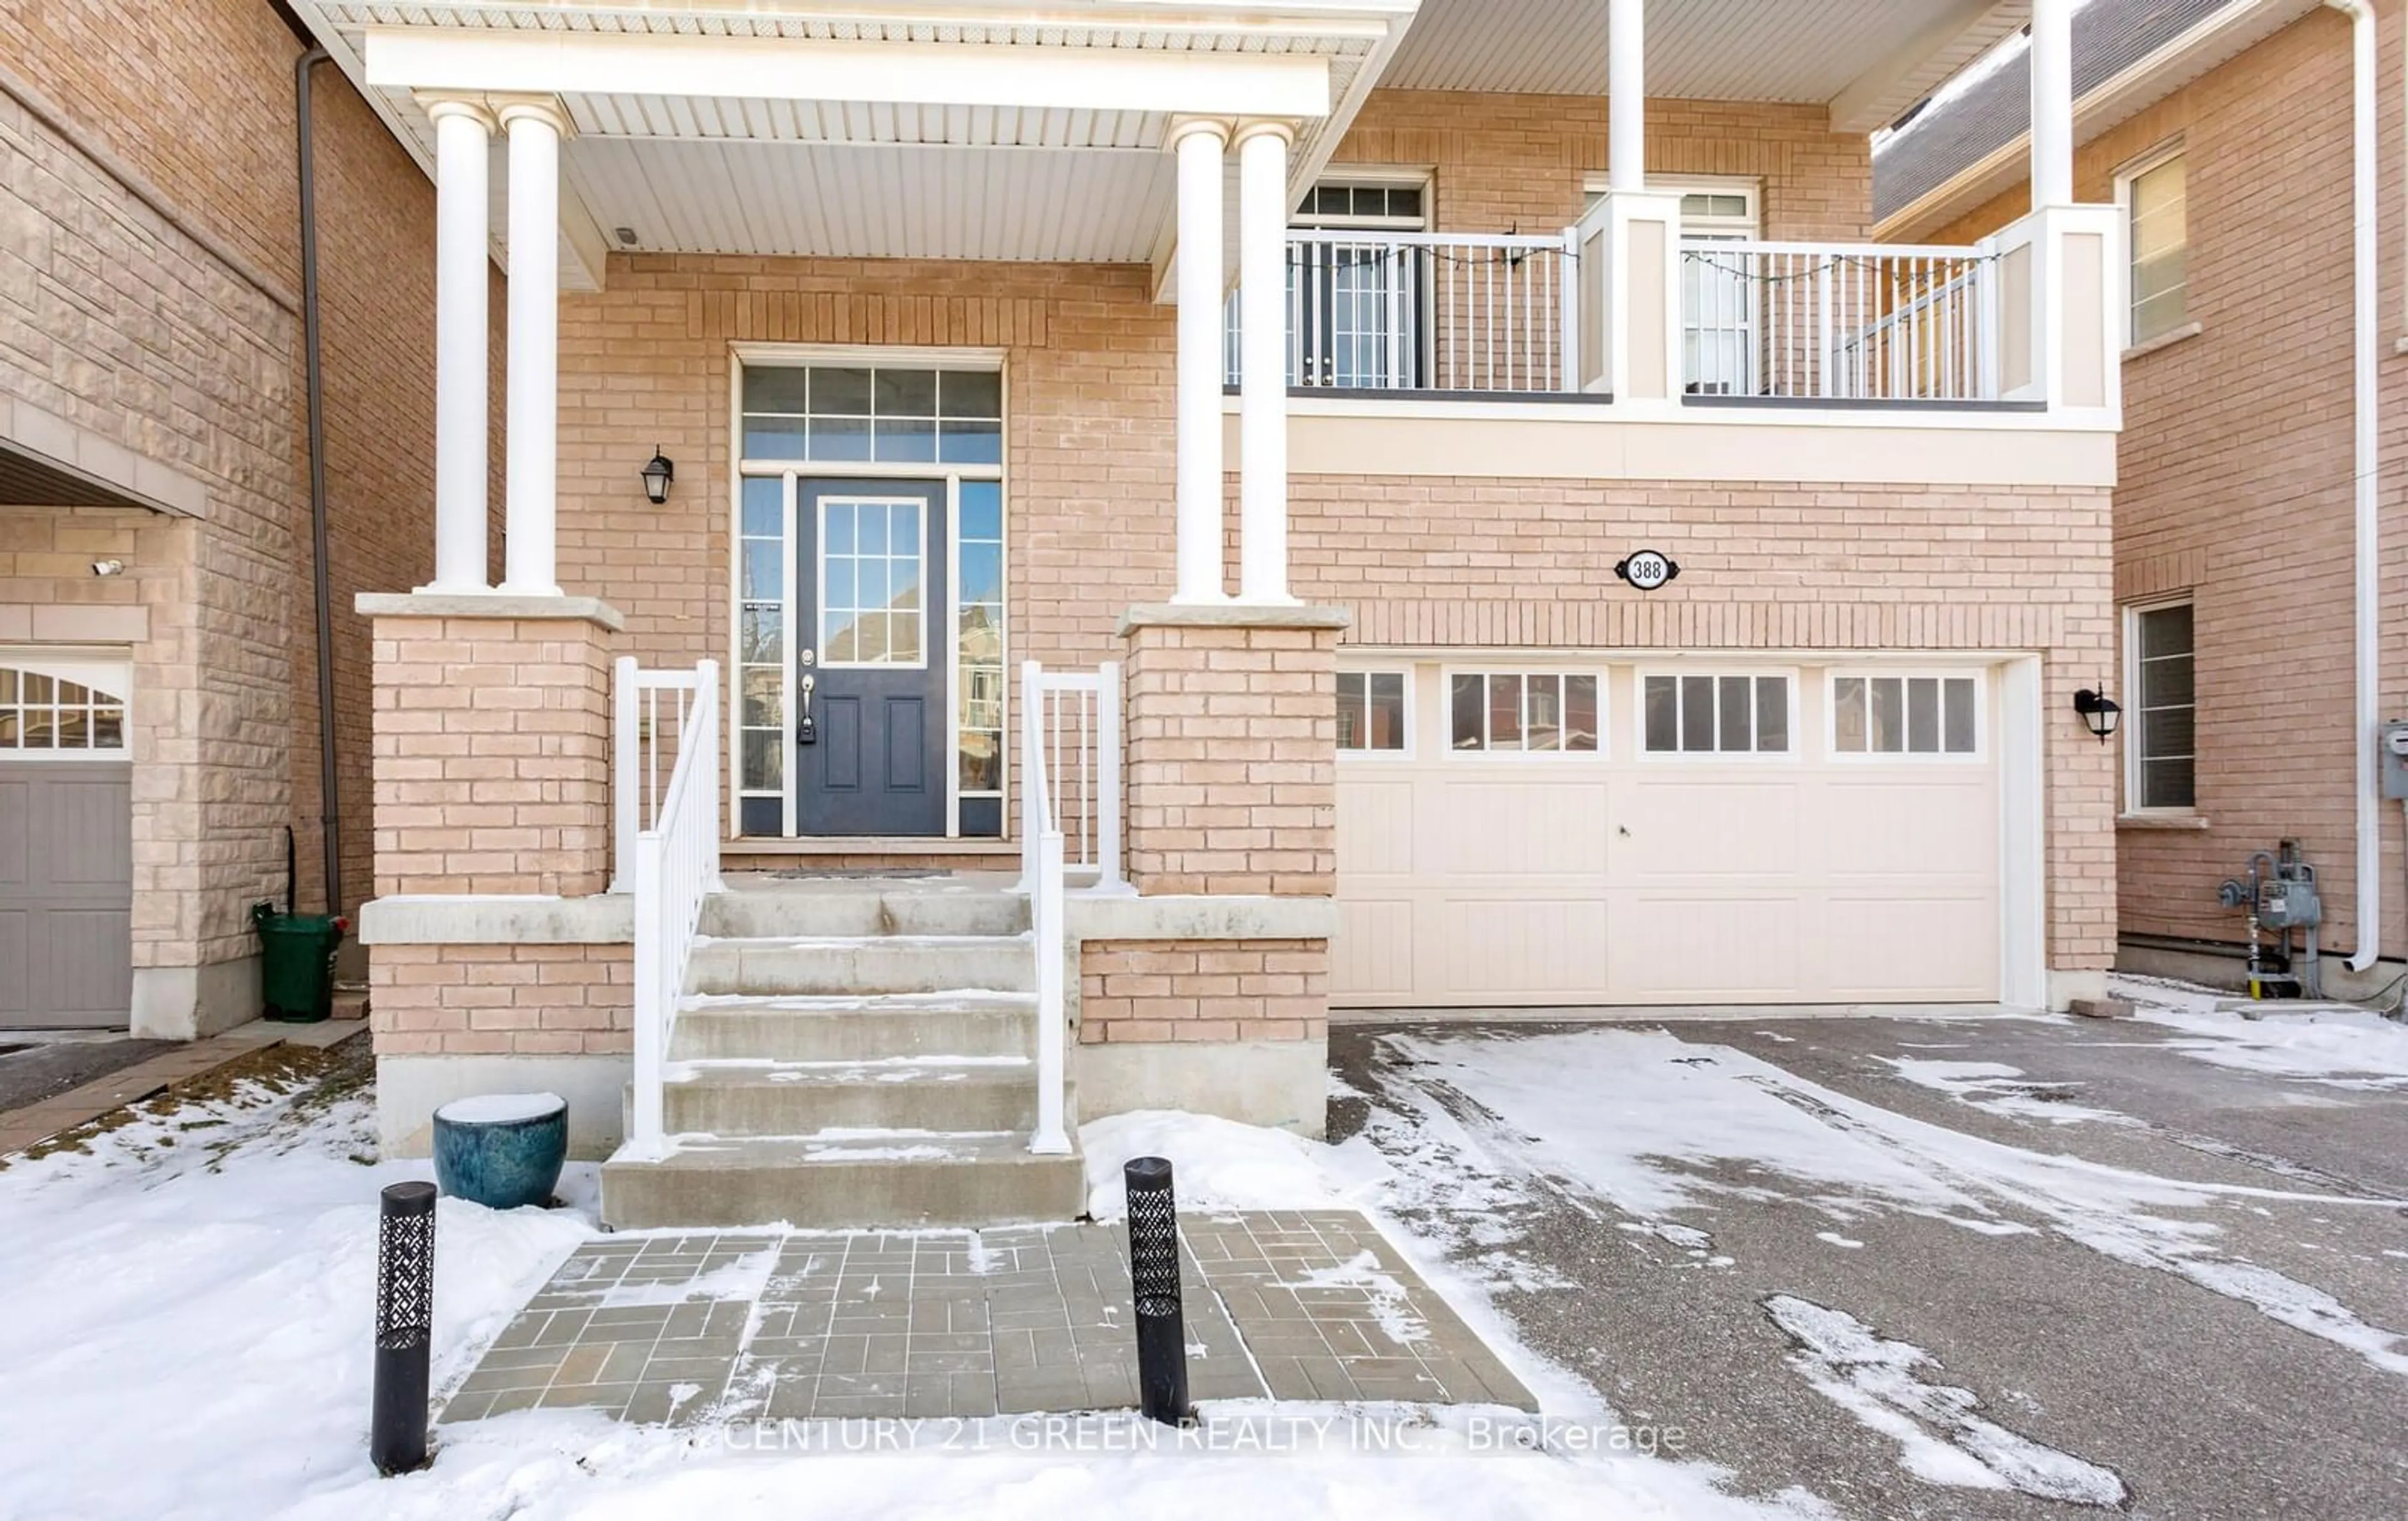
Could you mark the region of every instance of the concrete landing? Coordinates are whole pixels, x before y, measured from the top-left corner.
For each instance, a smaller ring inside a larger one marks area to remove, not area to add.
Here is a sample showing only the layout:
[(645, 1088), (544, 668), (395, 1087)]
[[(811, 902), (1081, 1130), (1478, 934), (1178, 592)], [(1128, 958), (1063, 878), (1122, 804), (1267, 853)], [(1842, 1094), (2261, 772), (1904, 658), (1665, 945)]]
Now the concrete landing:
[[(538, 1406), (596, 1408), (627, 1421), (695, 1426), (761, 1419), (957, 1418), (1133, 1408), (1137, 1391), (1125, 1226), (1116, 1223), (922, 1233), (852, 1232), (615, 1235), (580, 1247), (509, 1326), (452, 1399), (441, 1419), (457, 1423)], [(1333, 1211), (1182, 1216), (1183, 1299), (1193, 1399), (1481, 1404), (1536, 1410), (1531, 1395), (1363, 1215)]]

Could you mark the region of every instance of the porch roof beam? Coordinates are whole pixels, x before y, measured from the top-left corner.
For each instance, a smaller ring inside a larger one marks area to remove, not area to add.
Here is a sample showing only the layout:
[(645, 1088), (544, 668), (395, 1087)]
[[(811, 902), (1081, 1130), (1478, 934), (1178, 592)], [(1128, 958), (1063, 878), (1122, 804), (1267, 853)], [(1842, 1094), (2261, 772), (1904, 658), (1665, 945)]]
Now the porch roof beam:
[(1329, 63), (1322, 55), (1176, 52), (1032, 48), (1004, 44), (899, 44), (785, 39), (639, 36), (555, 33), (509, 34), (375, 28), (366, 37), (367, 82), (380, 88), (571, 95), (599, 93), (1061, 108), (1300, 118), (1324, 118), (1332, 108)]

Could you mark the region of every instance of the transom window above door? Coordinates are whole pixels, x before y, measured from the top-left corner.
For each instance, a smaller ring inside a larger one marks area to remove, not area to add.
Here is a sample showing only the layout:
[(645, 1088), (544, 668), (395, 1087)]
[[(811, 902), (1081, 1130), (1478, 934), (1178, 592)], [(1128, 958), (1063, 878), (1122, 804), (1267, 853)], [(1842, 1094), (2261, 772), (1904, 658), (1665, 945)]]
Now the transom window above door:
[(742, 372), (742, 455), (749, 461), (865, 462), (996, 465), (1002, 459), (1002, 378), (996, 370), (747, 364)]

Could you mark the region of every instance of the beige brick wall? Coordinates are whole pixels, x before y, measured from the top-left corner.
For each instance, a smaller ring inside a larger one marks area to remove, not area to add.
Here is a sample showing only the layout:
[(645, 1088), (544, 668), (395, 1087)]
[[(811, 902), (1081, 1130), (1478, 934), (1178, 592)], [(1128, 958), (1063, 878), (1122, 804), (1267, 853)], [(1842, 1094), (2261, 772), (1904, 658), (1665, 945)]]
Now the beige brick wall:
[(627, 945), (538, 944), (509, 945), (380, 945), (371, 960), (370, 1013), (372, 1037), (378, 1055), (619, 1055), (632, 1050), (632, 958)]
[(385, 616), (375, 621), (374, 789), (378, 894), (533, 894), (578, 896), (600, 892), (608, 884), (611, 800), (609, 784), (611, 653), (608, 630), (583, 618), (509, 619)]
[[(1770, 482), (1666, 482), (1316, 476), (1297, 478), (1291, 492), (1294, 590), (1304, 598), (1350, 610), (1349, 643), (1390, 647), (2033, 651), (2044, 656), (2050, 966), (2085, 970), (2109, 965), (2116, 932), (2114, 756), (2074, 725), (2071, 693), (2097, 682), (2113, 662), (2111, 527), (2103, 491), (1802, 486)], [(1634, 594), (1612, 579), (1612, 565), (1641, 544), (1670, 552), (1683, 571), (1656, 594)]]
[(1326, 1035), (1328, 944), (1327, 940), (1219, 940), (1087, 941), (1082, 946), (1079, 1029), (1083, 1043), (1266, 1040), (1322, 1040)]
[[(2085, 200), (2111, 201), (2118, 168), (2179, 137), (2187, 163), (2187, 313), (2200, 333), (2124, 363), (2127, 415), (2114, 500), (2116, 598), (2127, 603), (2190, 593), (2197, 621), (2198, 811), (2206, 829), (2121, 829), (2119, 924), (2128, 932), (2239, 941), (2243, 921), (2216, 903), (2216, 885), (2282, 838), (2300, 839), (2325, 887), (2327, 948), (2356, 946), (2354, 765), (2350, 22), (2318, 10), (2086, 146), (2077, 158), (2076, 194)], [(2398, 175), (2384, 175), (2381, 213), (2385, 233), (2383, 538), (2385, 715), (2408, 715), (2408, 667), (2398, 655), (2408, 637), (2408, 520), (2398, 481), (2408, 464), (2408, 363), (2389, 353), (2401, 331), (2401, 209)], [(2401, 6), (2382, 0), (2384, 162), (2396, 165), (2401, 148)], [(2397, 807), (2384, 810), (2386, 950), (2408, 948)], [(1942, 242), (1968, 239), (2023, 214), (2027, 193), (2019, 187), (1935, 235)], [(2105, 674), (2127, 700), (2119, 659)]]
[(1141, 893), (1329, 896), (1335, 891), (1336, 737), (1335, 629), (1154, 624), (1132, 630), (1125, 669), (1127, 871)]
[[(204, 485), (209, 500), (205, 522), (78, 513), (39, 506), (5, 512), (0, 611), (137, 597), (151, 608), (150, 639), (136, 650), (136, 966), (208, 966), (255, 950), (245, 905), (283, 890), (283, 826), (298, 831), (303, 908), (320, 906), (317, 696), (304, 430), (293, 65), (303, 45), (266, 0), (197, 0), (176, 9), (173, 46), (122, 7), (79, 3), (7, 7), (0, 15), (1, 151), (11, 164), (0, 200), (0, 388)], [(432, 187), (336, 68), (317, 70), (316, 131), (337, 725), (349, 908), (369, 893), (368, 629), (350, 610), (354, 591), (408, 589), (431, 566)], [(86, 544), (131, 537), (128, 576), (113, 582), (92, 578)]]
[[(1334, 154), (1338, 165), (1431, 167), (1437, 228), (1440, 231), (1541, 234), (1557, 232), (1583, 214), (1585, 180), (1607, 169), (1607, 106), (1602, 97), (1381, 90), (1373, 93)], [(1650, 175), (1745, 179), (1761, 182), (1763, 234), (1774, 239), (1860, 239), (1868, 235), (1870, 201), (1870, 138), (1832, 134), (1825, 108), (1658, 99), (1647, 108), (1647, 167)]]

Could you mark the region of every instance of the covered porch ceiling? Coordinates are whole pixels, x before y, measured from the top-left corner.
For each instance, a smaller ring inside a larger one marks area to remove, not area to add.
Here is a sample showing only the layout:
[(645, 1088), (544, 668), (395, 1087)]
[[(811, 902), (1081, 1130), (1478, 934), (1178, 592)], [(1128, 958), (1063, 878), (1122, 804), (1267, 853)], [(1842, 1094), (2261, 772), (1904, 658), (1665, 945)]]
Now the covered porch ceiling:
[[(415, 93), (426, 89), (557, 95), (576, 127), (563, 150), (562, 288), (599, 290), (609, 251), (1146, 263), (1166, 270), (1175, 241), (1175, 172), (1165, 144), (1179, 114), (1281, 116), (1299, 122), (1290, 183), (1299, 196), (1322, 170), (1371, 88), (1602, 93), (1607, 75), (1606, 0), (1059, 0), (1031, 7), (975, 0), (293, 0), (293, 7), (421, 164), (433, 166), (433, 126)], [(1650, 96), (1823, 104), (1842, 131), (1871, 131), (2026, 21), (2030, 0), (1650, 0), (1647, 72)], [(492, 228), (497, 253), (506, 223), (507, 176), (496, 139)]]

